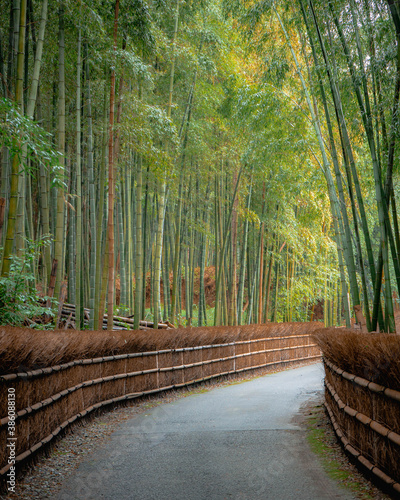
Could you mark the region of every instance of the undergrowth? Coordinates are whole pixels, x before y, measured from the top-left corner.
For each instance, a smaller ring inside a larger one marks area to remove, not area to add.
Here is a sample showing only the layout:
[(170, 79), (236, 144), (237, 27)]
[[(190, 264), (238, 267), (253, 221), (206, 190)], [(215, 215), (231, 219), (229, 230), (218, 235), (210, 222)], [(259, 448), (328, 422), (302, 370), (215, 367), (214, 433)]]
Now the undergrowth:
[[(18, 326), (25, 325), (42, 328), (35, 320), (46, 315), (49, 319), (54, 314), (51, 308), (44, 308), (39, 302), (39, 296), (35, 284), (36, 280), (33, 270), (41, 248), (48, 243), (45, 239), (35, 242), (25, 239), (25, 248), (20, 257), (13, 255), (11, 257), (10, 269), (6, 276), (0, 276), (0, 324)], [(44, 296), (44, 301), (48, 298)]]

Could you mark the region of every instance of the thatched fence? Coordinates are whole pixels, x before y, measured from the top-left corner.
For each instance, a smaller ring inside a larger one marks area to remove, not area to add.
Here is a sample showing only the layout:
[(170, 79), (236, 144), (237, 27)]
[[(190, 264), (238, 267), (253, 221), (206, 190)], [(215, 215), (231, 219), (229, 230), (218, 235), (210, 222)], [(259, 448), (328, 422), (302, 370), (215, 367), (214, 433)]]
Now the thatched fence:
[[(325, 375), (325, 405), (336, 433), (347, 452), (366, 469), (390, 489), (396, 496), (400, 496), (400, 391), (396, 390), (399, 384), (398, 373), (399, 358), (395, 359), (398, 353), (400, 338), (396, 336), (380, 335), (364, 335), (351, 332), (330, 332), (326, 330), (316, 334), (316, 338), (324, 354)], [(352, 368), (353, 373), (344, 370), (339, 365)], [(393, 385), (395, 389), (377, 382)]]
[[(30, 457), (52, 440), (66, 427), (97, 409), (112, 404), (137, 398), (154, 393), (183, 387), (219, 377), (257, 369), (276, 369), (277, 367), (309, 362), (320, 358), (320, 351), (308, 333), (261, 338), (218, 344), (122, 354), (91, 359), (82, 359), (22, 373), (0, 375), (0, 441), (12, 447), (0, 446), (0, 479), (5, 480), (13, 468)], [(10, 451), (13, 459), (9, 464)]]

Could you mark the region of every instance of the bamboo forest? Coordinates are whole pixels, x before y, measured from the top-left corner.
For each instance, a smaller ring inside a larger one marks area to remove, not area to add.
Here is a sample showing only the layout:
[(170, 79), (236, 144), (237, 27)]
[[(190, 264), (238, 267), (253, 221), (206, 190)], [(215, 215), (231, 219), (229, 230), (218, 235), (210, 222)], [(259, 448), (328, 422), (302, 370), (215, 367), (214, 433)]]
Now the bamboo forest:
[(112, 330), (115, 318), (130, 318), (130, 328), (138, 329), (141, 324), (185, 326), (239, 325), (272, 322), (319, 321), (330, 327), (357, 324), (365, 331), (394, 332), (400, 294), (400, 235), (397, 209), (400, 195), (399, 126), (400, 64), (400, 0), (0, 0), (0, 256), (0, 324), (52, 329), (61, 325), (60, 306), (74, 306), (74, 317), (64, 318), (64, 327)]

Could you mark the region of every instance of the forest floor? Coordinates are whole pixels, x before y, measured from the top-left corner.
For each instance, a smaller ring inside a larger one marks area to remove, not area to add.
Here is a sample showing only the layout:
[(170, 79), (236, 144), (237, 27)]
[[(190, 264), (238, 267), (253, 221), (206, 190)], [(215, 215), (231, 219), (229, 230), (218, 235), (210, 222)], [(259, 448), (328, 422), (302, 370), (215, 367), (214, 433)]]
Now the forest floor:
[[(215, 266), (210, 266), (205, 268), (204, 277), (204, 284), (206, 303), (206, 307), (211, 309), (215, 307), (215, 299), (216, 295), (215, 288)], [(193, 304), (198, 304), (200, 287), (200, 269), (198, 266), (194, 271), (193, 300)], [(322, 321), (324, 317), (323, 300), (318, 300), (314, 307), (313, 316), (313, 321)], [(146, 308), (150, 309), (151, 303), (151, 278), (150, 273), (147, 273), (146, 280)], [(185, 309), (186, 297), (186, 281), (183, 276), (181, 279), (181, 297), (182, 309)], [(120, 281), (118, 277), (116, 280), (116, 304), (120, 305)], [(160, 298), (162, 304), (164, 300), (164, 282), (161, 278), (160, 285)], [(173, 274), (174, 273), (170, 272), (169, 281), (170, 292), (172, 292)], [(312, 307), (310, 304), (310, 317)], [(245, 303), (244, 309), (246, 309), (246, 305)]]
[[(204, 285), (206, 301), (206, 306), (211, 308), (215, 307), (215, 267), (211, 266), (205, 268), (204, 277)], [(194, 296), (193, 299), (194, 303), (198, 303), (200, 287), (200, 269), (198, 266), (194, 271), (194, 281), (193, 292)], [(146, 275), (146, 307), (150, 307), (150, 295), (151, 291), (150, 274)], [(186, 281), (183, 276), (181, 279), (181, 298), (182, 304), (185, 304), (186, 298)], [(164, 282), (161, 278), (160, 288), (161, 303), (164, 299)], [(169, 282), (170, 292), (172, 292), (173, 274), (171, 271), (169, 277)], [(119, 293), (118, 290), (118, 282), (117, 285), (117, 297)]]

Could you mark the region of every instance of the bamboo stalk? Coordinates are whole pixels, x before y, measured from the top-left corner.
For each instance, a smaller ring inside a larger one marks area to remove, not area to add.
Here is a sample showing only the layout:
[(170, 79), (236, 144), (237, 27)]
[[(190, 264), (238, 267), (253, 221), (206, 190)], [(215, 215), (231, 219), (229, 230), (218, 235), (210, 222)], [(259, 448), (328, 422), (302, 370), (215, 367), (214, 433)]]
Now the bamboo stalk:
[[(61, 175), (64, 175), (65, 159), (65, 92), (65, 43), (64, 20), (64, 2), (62, 1), (59, 7), (59, 33), (58, 48), (59, 48), (58, 75), (58, 149), (60, 153), (60, 158), (59, 160), (62, 171)], [(56, 205), (55, 228), (54, 256), (58, 261), (55, 295), (59, 294), (62, 279), (64, 272), (63, 262), (64, 232), (64, 195), (63, 190), (60, 185), (56, 192)]]
[(113, 57), (114, 60), (111, 72), (110, 99), (109, 130), (109, 151), (108, 174), (108, 263), (108, 296), (107, 300), (108, 320), (108, 328), (111, 329), (112, 325), (112, 319), (114, 306), (115, 284), (114, 239), (115, 239), (114, 230), (114, 208), (115, 190), (114, 167), (114, 116), (115, 86), (115, 71), (117, 44), (118, 16), (119, 16), (119, 0), (115, 0), (114, 28)]
[[(17, 213), (18, 195), (20, 175), (20, 169), (19, 154), (14, 154), (12, 162), (10, 196), (7, 226), (6, 238), (3, 251), (2, 276), (7, 276), (10, 270), (12, 253), (15, 234)], [(26, 20), (27, 0), (21, 0), (21, 7), (19, 19), (19, 31), (18, 44), (17, 67), (16, 90), (15, 99), (22, 112), (23, 100), (23, 84), (24, 62), (24, 48), (25, 36)]]
[(76, 265), (76, 271), (75, 275), (76, 279), (76, 327), (81, 330), (83, 320), (82, 315), (83, 310), (82, 295), (83, 284), (82, 241), (82, 180), (81, 157), (81, 44), (81, 22), (79, 19), (78, 34), (77, 59), (77, 69), (76, 106)]
[(86, 40), (84, 47), (85, 49), (85, 66), (86, 88), (86, 102), (87, 136), (87, 168), (89, 187), (88, 185), (89, 209), (90, 241), (90, 256), (88, 269), (89, 273), (89, 286), (90, 290), (89, 295), (90, 317), (89, 328), (94, 330), (95, 313), (96, 279), (96, 241), (97, 236), (96, 219), (96, 206), (93, 161), (93, 134), (92, 111), (92, 104), (90, 78), (89, 57), (88, 44)]

